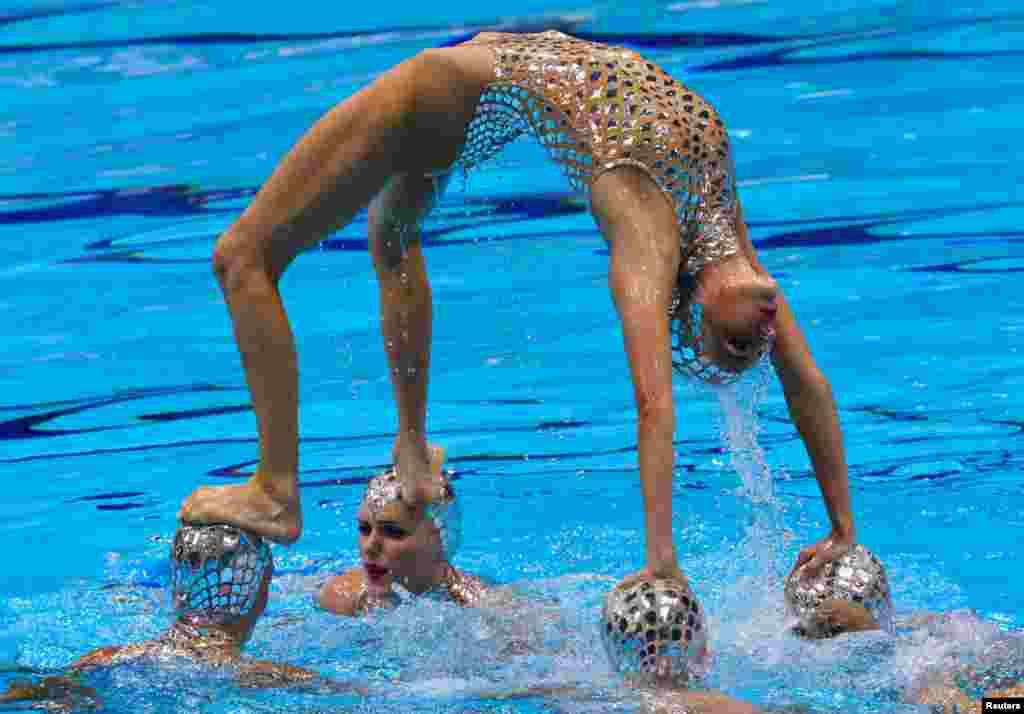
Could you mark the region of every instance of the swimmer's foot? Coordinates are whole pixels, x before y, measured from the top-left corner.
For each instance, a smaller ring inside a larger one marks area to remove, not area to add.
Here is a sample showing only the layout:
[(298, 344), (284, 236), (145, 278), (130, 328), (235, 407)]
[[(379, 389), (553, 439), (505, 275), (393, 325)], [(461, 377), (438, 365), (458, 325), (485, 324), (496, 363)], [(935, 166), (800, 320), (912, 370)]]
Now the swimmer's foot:
[(297, 494), (282, 498), (270, 493), (254, 478), (244, 483), (213, 487), (200, 487), (184, 501), (178, 517), (182, 522), (192, 524), (229, 524), (277, 543), (290, 544), (298, 540), (302, 529), (302, 514)]
[(446, 479), (442, 472), (445, 459), (445, 449), (429, 444), (425, 451), (412, 449), (395, 448), (395, 464), (396, 474), (402, 484), (403, 500), (412, 505), (431, 503), (440, 500), (445, 492), (444, 486)]

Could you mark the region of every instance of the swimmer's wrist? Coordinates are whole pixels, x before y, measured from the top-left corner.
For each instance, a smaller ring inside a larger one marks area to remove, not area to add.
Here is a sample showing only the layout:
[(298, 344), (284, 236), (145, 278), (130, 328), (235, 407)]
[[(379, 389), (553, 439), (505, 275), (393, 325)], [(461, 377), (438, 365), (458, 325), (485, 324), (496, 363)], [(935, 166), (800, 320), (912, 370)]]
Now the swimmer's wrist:
[(674, 572), (679, 569), (677, 554), (673, 543), (669, 543), (665, 545), (648, 547), (647, 552), (647, 567), (654, 574)]

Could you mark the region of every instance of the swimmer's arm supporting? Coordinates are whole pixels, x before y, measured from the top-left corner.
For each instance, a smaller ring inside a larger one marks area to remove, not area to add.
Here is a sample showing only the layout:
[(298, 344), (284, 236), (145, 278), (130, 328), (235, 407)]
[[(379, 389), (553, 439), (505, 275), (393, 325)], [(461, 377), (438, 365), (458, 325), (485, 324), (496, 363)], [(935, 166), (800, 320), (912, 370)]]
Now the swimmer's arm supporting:
[[(805, 338), (784, 296), (780, 294), (776, 322), (776, 340), (772, 356), (773, 363), (780, 379), (791, 417), (805, 445), (824, 499), (834, 535), (853, 542), (855, 532), (848, 480), (848, 471), (841, 428), (830, 384), (815, 362)], [(740, 207), (737, 203), (736, 227), (742, 249), (755, 269), (766, 274), (749, 239)]]
[(672, 498), (675, 454), (673, 441), (676, 425), (676, 417), (672, 386), (672, 342), (667, 315), (679, 254), (671, 260), (660, 253), (658, 243), (619, 235), (612, 231), (609, 283), (621, 324), (632, 381), (637, 412), (637, 447), (645, 520), (647, 574), (665, 577), (680, 575), (672, 530)]

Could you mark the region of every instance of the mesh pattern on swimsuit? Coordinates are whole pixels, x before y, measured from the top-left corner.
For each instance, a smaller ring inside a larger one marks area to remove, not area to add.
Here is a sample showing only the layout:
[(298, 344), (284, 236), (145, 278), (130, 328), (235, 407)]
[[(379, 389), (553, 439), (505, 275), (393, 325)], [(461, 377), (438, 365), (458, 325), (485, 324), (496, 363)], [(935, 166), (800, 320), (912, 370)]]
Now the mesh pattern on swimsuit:
[(178, 530), (172, 547), (171, 580), (174, 608), (182, 615), (199, 624), (228, 624), (236, 621), (251, 611), (259, 595), (262, 580), (272, 561), (269, 546), (261, 539), (249, 536), (236, 528), (224, 525), (207, 526), (183, 526)]
[[(575, 189), (585, 193), (602, 173), (621, 165), (632, 165), (648, 174), (673, 201), (682, 250), (680, 281), (697, 274), (702, 267), (739, 252), (734, 222), (736, 217), (736, 187), (728, 137), (719, 114), (703, 98), (634, 51), (580, 40), (557, 31), (536, 34), (480, 33), (469, 43), (489, 47), (495, 55), (495, 78), (482, 95), (456, 166), (468, 169), (492, 158), (508, 143), (524, 133), (531, 133), (548, 151)], [(678, 351), (677, 370), (699, 378), (706, 376), (707, 366)], [(678, 309), (686, 294), (677, 285), (672, 317), (689, 313)]]

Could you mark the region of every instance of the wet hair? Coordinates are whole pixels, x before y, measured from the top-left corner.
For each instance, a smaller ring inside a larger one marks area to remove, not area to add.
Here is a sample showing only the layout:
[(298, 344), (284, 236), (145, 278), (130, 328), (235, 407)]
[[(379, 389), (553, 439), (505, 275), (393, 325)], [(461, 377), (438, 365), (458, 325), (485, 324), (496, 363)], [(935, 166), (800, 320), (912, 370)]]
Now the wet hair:
[[(696, 276), (681, 268), (669, 310), (670, 329), (673, 353), (673, 368), (678, 374), (715, 385), (731, 384), (739, 380), (743, 372), (716, 364), (708, 355), (704, 345), (704, 306), (695, 299), (696, 289)], [(770, 352), (773, 344), (773, 340), (763, 340), (758, 353), (752, 361), (752, 365), (764, 360)]]

